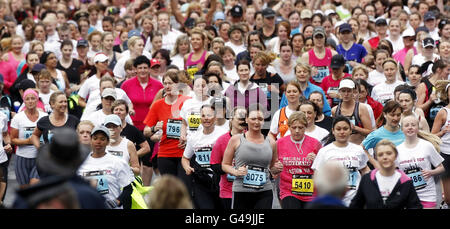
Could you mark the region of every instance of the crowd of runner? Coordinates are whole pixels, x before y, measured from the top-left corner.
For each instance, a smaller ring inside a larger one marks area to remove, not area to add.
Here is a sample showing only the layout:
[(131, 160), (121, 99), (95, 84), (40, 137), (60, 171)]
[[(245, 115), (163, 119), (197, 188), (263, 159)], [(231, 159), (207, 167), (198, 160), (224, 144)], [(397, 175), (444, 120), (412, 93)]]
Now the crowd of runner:
[[(0, 124), (3, 146), (0, 150), (0, 204), (4, 201), (8, 184), (8, 167), (13, 155), (15, 177), (19, 185), (12, 208), (145, 208), (149, 207), (211, 209), (271, 209), (277, 201), (283, 209), (330, 208), (446, 208), (450, 201), (450, 19), (450, 0), (434, 0), (191, 0), (0, 0)], [(143, 198), (151, 185), (158, 196)], [(164, 185), (154, 186), (159, 178)]]

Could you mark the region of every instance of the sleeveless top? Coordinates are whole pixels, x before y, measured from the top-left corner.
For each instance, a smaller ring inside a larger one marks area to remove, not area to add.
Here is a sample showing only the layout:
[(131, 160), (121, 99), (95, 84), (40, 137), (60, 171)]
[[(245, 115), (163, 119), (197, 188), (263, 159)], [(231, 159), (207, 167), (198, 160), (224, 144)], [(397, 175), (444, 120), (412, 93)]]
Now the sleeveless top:
[[(445, 133), (441, 138), (442, 142), (440, 146), (441, 152), (445, 154), (450, 155), (450, 133)], [(446, 107), (444, 107), (445, 110), (447, 114), (447, 116), (446, 120), (444, 124), (441, 128), (442, 131), (447, 125), (450, 125), (450, 109)]]
[(315, 55), (314, 49), (312, 49), (308, 52), (309, 56), (309, 62), (310, 66), (315, 67), (317, 67), (318, 71), (317, 75), (311, 77), (313, 83), (318, 84), (320, 84), (325, 77), (329, 75), (330, 75), (330, 69), (332, 54), (331, 49), (327, 48), (325, 48), (325, 54), (324, 58), (320, 59)]
[[(248, 172), (246, 176), (242, 177), (236, 177), (233, 183), (233, 192), (258, 192), (267, 191), (272, 189), (272, 185), (269, 176), (269, 168), (272, 158), (273, 153), (269, 138), (265, 138), (264, 142), (260, 144), (253, 143), (247, 140), (243, 133), (240, 138), (240, 144), (237, 149), (234, 156), (236, 169), (244, 165), (248, 165)], [(245, 187), (248, 186), (244, 184), (244, 178), (248, 180), (255, 177), (257, 178), (254, 180), (258, 181), (265, 180), (266, 182), (259, 188)], [(259, 175), (266, 176), (264, 177), (256, 177)]]
[[(357, 100), (355, 103), (354, 110), (351, 116), (344, 116), (347, 117), (354, 125), (362, 128), (363, 127), (362, 122), (360, 119), (359, 114), (359, 103)], [(341, 106), (342, 102), (340, 102), (336, 110), (336, 116), (341, 115)]]
[(56, 69), (57, 74), (57, 78), (55, 80), (54, 78), (57, 87), (58, 87), (59, 90), (64, 92), (66, 86), (65, 83), (63, 76), (62, 71), (58, 69)]
[(117, 62), (116, 53), (117, 52), (113, 52), (113, 58), (110, 62), (108, 66), (109, 69), (113, 70)]
[[(433, 125), (433, 122), (439, 110), (446, 106), (446, 104), (442, 102), (438, 103), (433, 102), (430, 107), (428, 111), (424, 111), (425, 116), (430, 127), (434, 126)], [(426, 86), (426, 97), (424, 102), (428, 101), (433, 90), (434, 86), (429, 80), (428, 76), (427, 78), (422, 79), (423, 84), (424, 82)]]
[(129, 165), (130, 157), (128, 150), (127, 145), (129, 141), (127, 138), (122, 137), (122, 139), (119, 145), (115, 146), (108, 145), (106, 148), (106, 152), (118, 157), (122, 159)]
[(196, 61), (192, 61), (192, 56), (194, 53), (195, 52), (191, 52), (186, 60), (185, 69), (191, 77), (192, 78), (200, 69), (198, 66), (198, 64), (204, 64), (206, 60), (206, 57), (207, 51), (205, 50), (202, 55), (201, 58)]

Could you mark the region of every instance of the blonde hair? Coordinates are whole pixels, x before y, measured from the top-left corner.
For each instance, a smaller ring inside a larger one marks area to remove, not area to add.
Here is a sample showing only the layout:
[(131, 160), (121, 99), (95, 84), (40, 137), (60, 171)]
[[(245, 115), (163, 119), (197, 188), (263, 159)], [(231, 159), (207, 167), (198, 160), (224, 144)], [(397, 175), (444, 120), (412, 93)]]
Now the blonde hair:
[(42, 69), (39, 74), (38, 77), (38, 82), (42, 79), (49, 79), (47, 80), (52, 81), (53, 79), (52, 75), (51, 75), (50, 71), (49, 71), (46, 69)]
[(306, 116), (304, 112), (299, 111), (295, 111), (289, 116), (288, 121), (288, 126), (292, 126), (295, 121), (299, 121), (301, 123), (306, 127), (308, 122)]
[(437, 82), (436, 80), (435, 86), (436, 90), (436, 94), (439, 98), (440, 99), (446, 103), (448, 103), (449, 102), (448, 93), (447, 94), (445, 90), (446, 86), (450, 83), (450, 80), (438, 80)]
[(192, 209), (193, 205), (188, 191), (184, 183), (178, 178), (172, 175), (166, 175), (161, 176), (156, 182), (155, 180), (154, 188), (151, 192), (149, 202), (148, 204), (150, 209)]
[(35, 40), (33, 41), (31, 41), (30, 44), (29, 48), (29, 52), (32, 52), (37, 45), (41, 45), (43, 49), (44, 52), (44, 45), (41, 41)]
[(91, 131), (95, 126), (91, 121), (87, 120), (83, 120), (82, 122), (81, 120), (77, 126), (77, 130), (76, 128), (77, 133), (79, 132), (80, 126), (85, 125), (87, 125), (91, 127)]
[(375, 153), (375, 157), (377, 152), (378, 147), (383, 146), (390, 146), (396, 155), (397, 157), (398, 155), (398, 151), (394, 143), (393, 144), (390, 140), (386, 139), (382, 139), (384, 140), (379, 141), (376, 145), (374, 149)]
[(369, 71), (365, 65), (359, 64), (355, 67), (354, 66), (352, 73), (353, 71), (353, 73), (357, 71), (362, 70), (367, 77), (369, 73)]
[(268, 65), (276, 58), (276, 54), (272, 53), (273, 52), (268, 53), (261, 51), (262, 52), (258, 52), (253, 59), (253, 63), (255, 63), (257, 59), (260, 59), (263, 63), (263, 65)]
[[(440, 144), (442, 144), (442, 140), (437, 136), (428, 132), (427, 132), (420, 130), (419, 131), (417, 135), (417, 136), (422, 139), (429, 142), (433, 145), (437, 152), (440, 152)], [(403, 124), (403, 120), (408, 117), (412, 117), (416, 122), (418, 127), (419, 125), (419, 119), (413, 114), (403, 117), (402, 122), (402, 126)]]
[(300, 62), (298, 63), (297, 63), (294, 69), (294, 73), (297, 73), (297, 68), (301, 68), (307, 70), (309, 75), (311, 75), (312, 70), (311, 67), (307, 64)]
[(2, 50), (5, 51), (9, 51), (11, 50), (12, 38), (10, 37), (6, 37), (8, 38), (3, 38), (0, 42)]
[(133, 46), (134, 48), (134, 46), (138, 40), (142, 40), (143, 39), (139, 36), (135, 36), (131, 37), (129, 40), (128, 38), (128, 43), (127, 41), (129, 47)]

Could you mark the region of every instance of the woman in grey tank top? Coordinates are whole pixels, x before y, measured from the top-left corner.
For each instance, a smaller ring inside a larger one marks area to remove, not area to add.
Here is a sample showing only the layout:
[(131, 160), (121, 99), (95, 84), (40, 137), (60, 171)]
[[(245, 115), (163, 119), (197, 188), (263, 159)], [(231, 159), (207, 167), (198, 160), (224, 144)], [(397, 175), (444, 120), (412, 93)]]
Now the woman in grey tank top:
[(235, 177), (233, 184), (233, 188), (232, 209), (271, 209), (273, 200), (272, 184), (269, 178), (269, 171), (274, 175), (278, 175), (282, 170), (282, 164), (277, 159), (276, 142), (266, 137), (261, 133), (261, 129), (264, 123), (264, 110), (260, 104), (254, 104), (249, 107), (247, 114), (246, 121), (248, 124), (248, 130), (245, 134), (236, 135), (231, 138), (224, 155), (222, 166), (225, 172)]

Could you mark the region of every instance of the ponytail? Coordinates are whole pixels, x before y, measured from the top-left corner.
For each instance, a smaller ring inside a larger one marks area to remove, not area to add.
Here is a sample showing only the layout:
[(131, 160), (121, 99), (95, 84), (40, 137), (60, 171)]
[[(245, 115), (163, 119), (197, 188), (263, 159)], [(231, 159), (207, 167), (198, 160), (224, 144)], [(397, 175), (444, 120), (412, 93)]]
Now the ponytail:
[(426, 131), (419, 130), (418, 135), (418, 137), (429, 142), (433, 144), (434, 147), (438, 153), (441, 152), (440, 148), (440, 144), (442, 144), (442, 140), (437, 136), (428, 132), (424, 132)]

